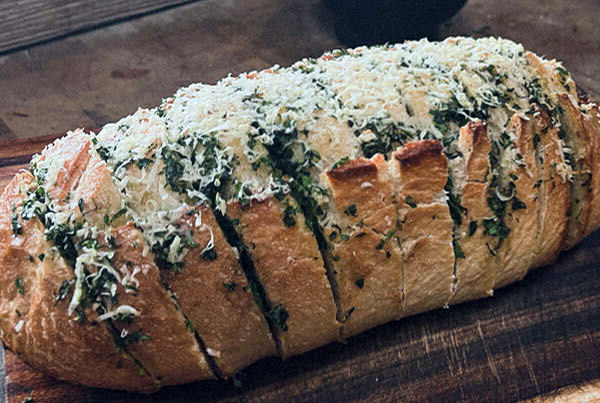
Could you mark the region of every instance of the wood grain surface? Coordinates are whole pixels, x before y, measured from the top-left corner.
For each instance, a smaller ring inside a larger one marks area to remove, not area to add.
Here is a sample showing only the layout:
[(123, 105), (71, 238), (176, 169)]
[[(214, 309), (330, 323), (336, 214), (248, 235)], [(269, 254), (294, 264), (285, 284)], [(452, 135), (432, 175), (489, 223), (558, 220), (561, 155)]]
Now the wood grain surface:
[[(105, 402), (110, 403), (143, 402), (164, 402), (181, 403), (194, 401), (217, 402), (394, 402), (398, 401), (413, 402), (506, 402), (530, 399), (535, 402), (558, 401), (573, 402), (598, 396), (600, 373), (600, 232), (596, 232), (572, 250), (562, 254), (554, 265), (530, 273), (523, 281), (497, 291), (494, 297), (427, 313), (375, 328), (351, 339), (345, 344), (333, 344), (285, 361), (273, 358), (261, 361), (242, 371), (235, 380), (204, 382), (166, 388), (153, 395), (141, 395), (87, 388), (56, 381), (33, 370), (8, 351), (5, 360), (7, 403), (19, 403), (31, 396), (35, 402), (62, 403)], [(26, 167), (31, 154), (40, 151), (55, 135), (36, 140), (21, 140), (0, 146), (0, 190), (15, 172)]]
[(190, 2), (190, 0), (104, 0), (100, 1), (92, 0), (22, 0), (18, 1), (0, 1), (0, 52), (22, 47), (38, 42), (69, 34), (78, 31), (95, 27), (104, 24), (129, 17), (143, 14), (179, 4)]

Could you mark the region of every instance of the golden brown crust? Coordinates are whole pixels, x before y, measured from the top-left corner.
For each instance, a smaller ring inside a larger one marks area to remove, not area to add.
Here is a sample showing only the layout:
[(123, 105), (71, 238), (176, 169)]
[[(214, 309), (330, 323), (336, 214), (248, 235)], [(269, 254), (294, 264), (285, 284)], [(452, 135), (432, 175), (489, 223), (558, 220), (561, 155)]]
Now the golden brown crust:
[(144, 241), (139, 231), (131, 223), (116, 229), (113, 233), (117, 246), (114, 261), (115, 267), (120, 268), (124, 266), (134, 271), (139, 268), (140, 272), (136, 277), (139, 282), (136, 293), (127, 293), (124, 288), (120, 289), (119, 304), (132, 306), (141, 313), (130, 323), (126, 320), (112, 320), (118, 332), (127, 331), (129, 335), (138, 332), (147, 337), (129, 345), (128, 349), (157, 380), (164, 384), (176, 384), (190, 382), (201, 379), (211, 379), (215, 377), (196, 341), (193, 333), (187, 329), (185, 319), (161, 283), (160, 274), (150, 255), (144, 256)]
[[(212, 356), (222, 375), (228, 377), (257, 360), (277, 353), (275, 344), (263, 315), (258, 308), (248, 288), (248, 282), (232, 249), (227, 243), (209, 207), (199, 206), (182, 216), (182, 223), (189, 231), (198, 246), (190, 250), (186, 255), (183, 268), (179, 271), (161, 271), (162, 280), (168, 284), (176, 296), (182, 311), (190, 321), (207, 348), (208, 353)], [(202, 251), (211, 238), (212, 232), (216, 256), (213, 260), (202, 257)]]
[(441, 145), (438, 141), (426, 140), (421, 142), (414, 142), (400, 148), (394, 155), (394, 184), (397, 189), (399, 208), (399, 214), (401, 218), (401, 242), (403, 261), (405, 303), (403, 317), (444, 306), (451, 297), (454, 274), (454, 253), (452, 243), (453, 224), (443, 192), (448, 176), (448, 161), (441, 151)]
[[(276, 323), (273, 327), (279, 346), (279, 352), (283, 358), (298, 354), (339, 339), (339, 324), (336, 319), (336, 307), (332, 289), (327, 279), (323, 261), (316, 240), (306, 224), (294, 201), (288, 196), (281, 202), (272, 198), (240, 208), (238, 203), (229, 203), (228, 212), (233, 219), (239, 217), (241, 233), (251, 255), (256, 271), (269, 299), (274, 306), (281, 305), (289, 315), (285, 323), (287, 331)], [(286, 224), (284, 220), (286, 206), (297, 211), (292, 217), (295, 222)]]
[(460, 129), (458, 144), (465, 160), (465, 175), (467, 181), (483, 182), (490, 173), (489, 154), (491, 147), (487, 132), (487, 125), (483, 122), (471, 122)]
[(501, 175), (512, 179), (514, 184), (514, 198), (507, 202), (505, 222), (510, 231), (507, 238), (503, 240), (500, 248), (497, 253), (498, 268), (496, 274), (494, 288), (499, 288), (522, 279), (529, 269), (534, 258), (534, 250), (536, 245), (538, 209), (539, 203), (535, 186), (538, 180), (536, 165), (534, 142), (535, 128), (532, 120), (516, 115), (510, 121), (508, 130), (514, 131), (516, 137), (515, 148), (522, 159), (509, 168), (504, 168), (505, 172)]
[(329, 210), (336, 227), (328, 227), (324, 237), (329, 240), (331, 252), (331, 264), (338, 288), (338, 295), (341, 313), (344, 324), (342, 335), (346, 338), (378, 325), (398, 318), (402, 312), (403, 285), (401, 252), (398, 243), (399, 232), (397, 211), (392, 198), (393, 187), (388, 174), (388, 164), (379, 153), (371, 159), (357, 158), (347, 163), (342, 167), (345, 174), (339, 175), (336, 171), (328, 173), (328, 185), (332, 199)]

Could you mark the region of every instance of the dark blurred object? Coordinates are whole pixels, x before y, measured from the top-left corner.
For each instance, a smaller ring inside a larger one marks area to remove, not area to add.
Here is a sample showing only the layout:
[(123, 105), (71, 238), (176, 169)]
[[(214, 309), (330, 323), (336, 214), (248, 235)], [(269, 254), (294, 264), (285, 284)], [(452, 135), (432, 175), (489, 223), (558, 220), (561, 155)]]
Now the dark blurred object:
[(466, 4), (467, 0), (324, 0), (325, 4), (335, 13), (336, 18), (335, 27), (337, 36), (346, 46), (353, 47), (361, 45), (369, 45), (401, 42), (405, 40), (424, 38), (437, 39), (438, 29), (441, 24), (452, 17)]

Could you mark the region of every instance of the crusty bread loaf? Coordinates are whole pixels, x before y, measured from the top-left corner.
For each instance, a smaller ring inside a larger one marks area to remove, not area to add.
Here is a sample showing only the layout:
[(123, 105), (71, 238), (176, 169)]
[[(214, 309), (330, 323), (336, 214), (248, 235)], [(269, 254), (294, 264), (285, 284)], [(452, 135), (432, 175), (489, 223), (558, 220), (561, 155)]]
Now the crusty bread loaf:
[(419, 42), (329, 52), (318, 59), (306, 59), (291, 66), (225, 78), (214, 86), (197, 84), (184, 88), (153, 110), (142, 109), (95, 134), (77, 130), (56, 141), (32, 159), (29, 172), (18, 173), (0, 196), (0, 335), (4, 344), (33, 366), (61, 379), (97, 387), (151, 392), (161, 386), (203, 379), (226, 378), (262, 357), (277, 355), (284, 358), (341, 340), (391, 320), (492, 295), (493, 290), (523, 278), (529, 270), (553, 262), (560, 251), (571, 247), (600, 226), (600, 113), (597, 105), (578, 93), (574, 82), (559, 62), (542, 59), (509, 40), (452, 38), (439, 43)]

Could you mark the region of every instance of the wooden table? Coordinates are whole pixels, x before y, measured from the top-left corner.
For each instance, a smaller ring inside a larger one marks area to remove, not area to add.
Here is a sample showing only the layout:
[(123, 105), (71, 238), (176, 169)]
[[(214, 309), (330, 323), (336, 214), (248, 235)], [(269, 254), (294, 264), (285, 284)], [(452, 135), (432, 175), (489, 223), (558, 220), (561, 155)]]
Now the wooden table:
[[(0, 363), (0, 402), (18, 403), (30, 395), (38, 402), (176, 402), (199, 401), (223, 402), (402, 401), (600, 401), (600, 281), (600, 233), (595, 233), (580, 245), (562, 255), (554, 265), (531, 273), (524, 281), (496, 292), (496, 297), (432, 312), (376, 328), (349, 340), (346, 345), (334, 344), (283, 362), (276, 359), (264, 360), (241, 372), (237, 382), (210, 382), (168, 388), (154, 395), (143, 396), (95, 390), (57, 382), (32, 370), (7, 351)], [(0, 59), (0, 187), (55, 135), (79, 126), (94, 128), (134, 111), (137, 106), (152, 106), (181, 86), (196, 81), (212, 83), (227, 74), (265, 68), (273, 64), (287, 65), (304, 56), (317, 56), (326, 49), (341, 47), (333, 32), (333, 15), (317, 0), (270, 1), (266, 0), (223, 1), (207, 0), (164, 10), (139, 18), (8, 53)], [(600, 14), (600, 4), (594, 0), (579, 0), (576, 6), (559, 0), (521, 2), (516, 0), (493, 1), (471, 0), (462, 12), (441, 30), (441, 35), (499, 35), (522, 42), (525, 47), (552, 58), (562, 59), (578, 83), (600, 99), (600, 31), (596, 20)], [(61, 30), (81, 29), (71, 11)], [(0, 50), (6, 43), (2, 42), (8, 35), (0, 35)]]

